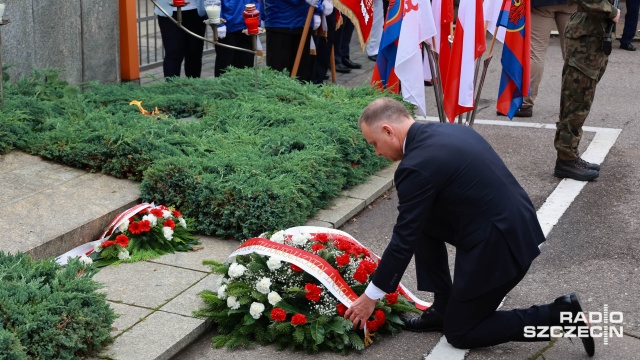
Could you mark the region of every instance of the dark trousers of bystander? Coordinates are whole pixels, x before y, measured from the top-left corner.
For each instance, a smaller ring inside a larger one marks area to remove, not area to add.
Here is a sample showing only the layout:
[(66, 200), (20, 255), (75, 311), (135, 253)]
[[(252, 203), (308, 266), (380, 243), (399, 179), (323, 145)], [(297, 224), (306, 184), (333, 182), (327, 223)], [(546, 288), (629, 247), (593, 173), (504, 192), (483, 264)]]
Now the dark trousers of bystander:
[[(217, 77), (224, 73), (228, 67), (244, 68), (253, 66), (254, 62), (254, 54), (251, 53), (216, 45), (215, 47), (216, 55), (214, 74)], [(224, 39), (219, 39), (219, 43), (252, 50), (252, 42), (251, 37), (242, 33), (242, 31), (229, 32)]]
[(314, 39), (316, 46), (316, 53), (311, 82), (315, 84), (322, 84), (329, 68), (330, 63), (331, 50), (334, 46), (336, 19), (333, 13), (326, 17), (327, 29), (327, 37), (317, 36)]
[[(204, 41), (196, 38), (181, 29), (169, 19), (163, 16), (158, 16), (158, 23), (160, 28), (165, 54), (163, 64), (164, 77), (169, 78), (175, 76), (180, 76), (182, 63), (184, 59), (185, 76), (197, 78), (201, 76)], [(182, 24), (185, 28), (198, 35), (204, 36), (206, 29), (206, 24), (203, 23), (204, 18), (199, 16), (196, 9), (190, 10), (182, 11)], [(177, 19), (177, 13), (173, 13), (173, 18)]]
[[(271, 68), (278, 71), (287, 70), (291, 72), (293, 68), (298, 48), (302, 35), (302, 28), (295, 29), (279, 28), (266, 28), (267, 47), (266, 58), (266, 64)], [(309, 32), (305, 42), (296, 76), (300, 81), (310, 81), (312, 66), (309, 48), (311, 33)]]
[(342, 63), (343, 58), (349, 58), (350, 46), (351, 39), (355, 28), (353, 24), (346, 16), (342, 15), (343, 24), (340, 28), (336, 30), (335, 37), (335, 49), (334, 53), (336, 62), (338, 64)]
[(623, 30), (622, 36), (620, 39), (620, 44), (628, 45), (634, 37), (637, 31), (638, 19), (640, 8), (640, 0), (626, 0), (626, 5), (625, 24)]

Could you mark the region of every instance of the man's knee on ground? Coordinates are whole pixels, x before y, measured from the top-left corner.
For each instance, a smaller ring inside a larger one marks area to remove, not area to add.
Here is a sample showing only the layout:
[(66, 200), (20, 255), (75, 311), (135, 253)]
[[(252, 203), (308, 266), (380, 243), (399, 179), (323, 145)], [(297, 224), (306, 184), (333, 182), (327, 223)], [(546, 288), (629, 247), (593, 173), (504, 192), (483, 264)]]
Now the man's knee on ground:
[(444, 335), (449, 343), (451, 345), (456, 348), (461, 349), (468, 349), (470, 348), (469, 344), (467, 340), (467, 334), (465, 333), (455, 333), (449, 332), (445, 330)]

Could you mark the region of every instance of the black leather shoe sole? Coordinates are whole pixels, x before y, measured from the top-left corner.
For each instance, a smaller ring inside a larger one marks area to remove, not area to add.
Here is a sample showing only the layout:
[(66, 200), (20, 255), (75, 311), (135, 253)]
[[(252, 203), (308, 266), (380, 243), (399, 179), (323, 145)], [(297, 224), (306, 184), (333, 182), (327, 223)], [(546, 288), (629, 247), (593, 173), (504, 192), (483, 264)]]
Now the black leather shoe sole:
[[(588, 337), (582, 337), (581, 340), (583, 344), (585, 351), (589, 357), (593, 357), (595, 353), (595, 344), (594, 340), (589, 333)], [(569, 295), (571, 303), (571, 311), (574, 316), (578, 313), (583, 311), (578, 293), (571, 293)], [(587, 326), (587, 323), (581, 323), (577, 326)]]
[(351, 71), (351, 69), (341, 64), (336, 64), (336, 72), (341, 73), (350, 73)]
[(554, 176), (560, 178), (568, 178), (579, 181), (590, 181), (594, 180), (599, 177), (599, 172), (594, 170), (589, 170), (581, 174), (578, 174), (557, 169), (554, 169)]
[(434, 332), (443, 330), (443, 324), (430, 324), (425, 320), (419, 317), (414, 317), (404, 320), (404, 330), (415, 332)]

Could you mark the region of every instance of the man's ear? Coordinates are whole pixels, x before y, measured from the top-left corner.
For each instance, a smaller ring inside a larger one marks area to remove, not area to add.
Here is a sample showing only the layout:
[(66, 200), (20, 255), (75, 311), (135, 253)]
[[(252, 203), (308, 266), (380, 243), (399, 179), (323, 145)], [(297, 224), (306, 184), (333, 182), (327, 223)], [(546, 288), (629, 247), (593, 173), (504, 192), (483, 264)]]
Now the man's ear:
[(390, 135), (394, 133), (394, 129), (389, 125), (387, 124), (383, 124), (382, 127), (383, 133), (387, 134), (385, 135)]

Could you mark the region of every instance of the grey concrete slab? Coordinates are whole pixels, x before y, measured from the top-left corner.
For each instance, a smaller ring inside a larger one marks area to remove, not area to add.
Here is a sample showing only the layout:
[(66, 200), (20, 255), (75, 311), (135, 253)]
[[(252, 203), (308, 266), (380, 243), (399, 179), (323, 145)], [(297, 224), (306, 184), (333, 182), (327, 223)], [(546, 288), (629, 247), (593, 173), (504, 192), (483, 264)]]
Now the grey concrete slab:
[(93, 279), (105, 285), (100, 291), (106, 293), (108, 300), (153, 309), (157, 309), (188, 289), (207, 275), (206, 273), (166, 265), (147, 262), (139, 262), (135, 263), (124, 263), (119, 265), (102, 268), (99, 273), (95, 275)]
[(32, 1), (32, 8), (33, 23), (29, 31), (33, 36), (35, 52), (33, 67), (39, 69), (55, 68), (60, 70), (60, 77), (70, 82), (77, 83), (83, 81), (83, 73), (82, 68), (76, 65), (82, 64), (82, 25), (81, 18), (77, 15), (81, 7), (81, 0), (61, 1), (49, 0)]
[(365, 206), (370, 204), (392, 187), (393, 183), (392, 179), (375, 176), (368, 177), (367, 181), (350, 189), (346, 190), (341, 193), (342, 196), (363, 200)]
[(315, 220), (325, 221), (334, 225), (334, 227), (338, 227), (345, 223), (350, 218), (364, 208), (364, 201), (358, 199), (343, 197), (336, 197), (327, 208), (319, 211), (311, 218)]
[(226, 261), (228, 255), (240, 245), (239, 241), (230, 239), (226, 240), (208, 236), (198, 236), (202, 245), (196, 246), (197, 251), (185, 252), (177, 252), (174, 254), (168, 254), (156, 259), (150, 260), (151, 262), (185, 268), (205, 272), (211, 272), (210, 267), (202, 264), (202, 260), (215, 260), (221, 262)]
[(113, 10), (119, 8), (119, 0), (81, 0), (82, 24), (82, 81), (116, 82), (120, 80), (120, 72), (119, 61), (120, 53), (119, 48), (120, 40), (118, 36), (107, 36), (104, 34), (119, 34), (119, 20), (117, 16), (108, 16)]
[(113, 343), (99, 356), (103, 358), (114, 360), (164, 360), (172, 358), (177, 352), (196, 339), (206, 330), (208, 325), (205, 321), (186, 316), (177, 315), (160, 311), (156, 311), (141, 322), (115, 339)]
[(218, 282), (222, 277), (222, 275), (212, 273), (209, 274), (184, 292), (160, 308), (161, 311), (187, 316), (193, 316), (193, 312), (203, 307), (204, 303), (199, 294), (204, 290), (218, 291)]
[(111, 336), (114, 337), (127, 330), (152, 313), (154, 310), (125, 304), (112, 302), (107, 302), (118, 316), (118, 318), (114, 322), (112, 327)]
[(330, 228), (334, 228), (333, 224), (325, 221), (317, 220), (313, 220), (313, 219), (308, 221), (303, 225), (308, 226), (313, 226)]

